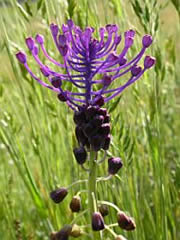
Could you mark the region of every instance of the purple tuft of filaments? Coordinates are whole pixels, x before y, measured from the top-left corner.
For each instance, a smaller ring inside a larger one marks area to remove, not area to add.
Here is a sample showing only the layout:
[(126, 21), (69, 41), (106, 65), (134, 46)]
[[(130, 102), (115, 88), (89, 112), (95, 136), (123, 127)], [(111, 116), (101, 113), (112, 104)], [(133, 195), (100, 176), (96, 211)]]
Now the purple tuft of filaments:
[[(58, 50), (63, 59), (63, 63), (60, 63), (51, 57), (46, 50), (44, 43), (44, 37), (38, 34), (34, 39), (30, 37), (26, 39), (26, 44), (32, 55), (39, 66), (40, 70), (44, 77), (48, 79), (51, 84), (47, 84), (34, 74), (27, 62), (26, 54), (22, 52), (18, 52), (16, 56), (20, 63), (21, 62), (33, 78), (42, 85), (52, 90), (58, 94), (58, 99), (67, 103), (73, 110), (80, 109), (84, 106), (97, 105), (100, 101), (102, 105), (117, 96), (130, 85), (135, 82), (143, 75), (145, 71), (152, 67), (155, 63), (155, 58), (149, 56), (145, 56), (144, 61), (144, 68), (138, 65), (146, 50), (152, 43), (152, 37), (149, 35), (144, 35), (142, 39), (142, 48), (138, 54), (132, 59), (128, 61), (126, 57), (128, 51), (133, 44), (135, 34), (135, 30), (129, 30), (124, 33), (124, 46), (122, 52), (117, 54), (117, 48), (122, 40), (122, 36), (118, 34), (118, 26), (114, 24), (109, 24), (99, 29), (99, 39), (94, 38), (93, 35), (94, 29), (91, 27), (86, 27), (84, 31), (74, 24), (72, 20), (68, 20), (66, 26), (63, 23), (60, 34), (59, 27), (55, 24), (51, 23), (50, 27), (53, 39)], [(57, 66), (64, 69), (66, 73), (62, 73), (56, 72), (42, 62), (39, 57), (39, 51), (40, 49), (48, 60)], [(132, 74), (125, 84), (118, 87), (109, 89), (114, 81), (124, 75), (129, 72)], [(77, 91), (73, 92), (65, 90), (62, 88), (64, 80), (70, 82), (76, 87)], [(100, 90), (94, 91), (93, 85), (100, 84)]]

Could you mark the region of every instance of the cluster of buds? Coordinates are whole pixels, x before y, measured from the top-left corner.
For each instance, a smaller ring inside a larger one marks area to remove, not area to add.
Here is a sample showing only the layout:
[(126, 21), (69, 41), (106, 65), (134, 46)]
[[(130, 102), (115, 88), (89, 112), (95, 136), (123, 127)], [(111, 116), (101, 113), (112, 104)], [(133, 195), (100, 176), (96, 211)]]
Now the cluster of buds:
[(83, 164), (86, 160), (87, 155), (86, 152), (85, 147), (92, 150), (97, 152), (101, 149), (106, 150), (108, 150), (110, 143), (111, 136), (110, 135), (110, 116), (105, 108), (100, 108), (100, 107), (96, 105), (97, 106), (91, 106), (85, 107), (74, 113), (74, 121), (76, 125), (75, 134), (76, 132), (76, 137), (80, 146), (79, 148), (75, 148), (74, 150), (74, 154), (76, 159), (79, 164)]
[[(26, 44), (33, 57), (39, 66), (40, 71), (44, 78), (48, 80), (49, 84), (42, 80), (31, 70), (25, 53), (21, 51), (16, 54), (17, 59), (27, 70), (31, 76), (40, 84), (56, 93), (59, 101), (67, 104), (74, 112), (74, 121), (76, 125), (75, 133), (79, 146), (73, 150), (76, 159), (78, 164), (82, 165), (87, 161), (88, 152), (94, 153), (90, 155), (97, 157), (99, 151), (105, 151), (109, 150), (111, 140), (110, 129), (110, 116), (105, 108), (102, 108), (102, 106), (123, 92), (128, 87), (134, 83), (149, 69), (155, 65), (155, 58), (147, 55), (145, 56), (143, 66), (138, 65), (147, 49), (152, 43), (152, 36), (145, 34), (142, 39), (142, 47), (138, 54), (132, 59), (128, 59), (127, 54), (133, 44), (135, 36), (135, 31), (131, 29), (124, 33), (124, 46), (119, 54), (117, 51), (119, 45), (123, 38), (118, 32), (118, 26), (114, 24), (109, 24), (99, 29), (99, 39), (93, 37), (94, 28), (88, 26), (83, 30), (76, 26), (72, 20), (68, 20), (66, 25), (62, 25), (61, 32), (57, 24), (51, 23), (50, 28), (54, 42), (61, 56), (63, 63), (60, 63), (51, 57), (46, 50), (44, 42), (44, 36), (37, 34), (35, 38), (29, 37), (26, 40)], [(106, 228), (104, 221), (104, 217), (108, 215), (108, 210), (106, 206), (101, 205), (98, 211), (96, 207), (90, 211), (91, 219), (91, 226), (93, 231), (100, 231)], [(79, 229), (73, 230), (73, 226), (67, 224), (58, 232), (51, 235), (51, 240), (66, 240), (71, 236), (78, 237), (80, 233)], [(97, 159), (89, 159), (89, 186), (89, 206), (93, 202), (92, 195), (95, 196), (95, 188), (96, 178), (94, 178), (95, 171), (94, 170), (98, 162)], [(117, 220), (120, 227), (125, 230), (129, 231), (135, 229), (135, 224), (132, 218), (128, 217), (124, 212), (119, 211)], [(108, 177), (117, 174), (123, 165), (120, 157), (112, 157), (108, 159)], [(57, 204), (63, 201), (68, 193), (68, 189), (63, 187), (50, 193), (51, 199)], [(55, 72), (51, 67), (44, 64), (39, 57), (39, 51), (40, 49), (48, 61), (63, 69), (63, 73)], [(70, 208), (72, 212), (79, 212), (81, 209), (81, 198), (77, 195), (70, 201)], [(117, 87), (112, 87), (115, 81), (126, 74), (129, 74), (128, 80), (124, 83)], [(64, 88), (64, 82), (72, 83), (74, 91), (70, 91)], [(124, 240), (124, 237), (116, 235), (116, 240)]]

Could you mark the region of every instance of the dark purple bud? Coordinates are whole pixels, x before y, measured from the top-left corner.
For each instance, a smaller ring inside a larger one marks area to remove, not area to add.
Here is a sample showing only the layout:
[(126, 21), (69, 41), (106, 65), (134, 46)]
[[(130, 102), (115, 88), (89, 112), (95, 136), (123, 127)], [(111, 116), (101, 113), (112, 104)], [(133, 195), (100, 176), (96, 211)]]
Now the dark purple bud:
[(35, 38), (37, 43), (41, 44), (40, 45), (44, 43), (44, 37), (42, 35), (38, 34), (37, 34)]
[(68, 32), (69, 30), (68, 26), (64, 24), (62, 24), (62, 31), (64, 34)]
[(72, 212), (79, 212), (81, 208), (81, 198), (78, 196), (74, 196), (71, 201), (70, 204), (70, 208)]
[(122, 169), (123, 164), (121, 159), (117, 157), (115, 158), (111, 157), (113, 158), (109, 158), (108, 161), (108, 173), (112, 175), (117, 174), (117, 172), (118, 172), (121, 167)]
[(63, 34), (59, 35), (59, 45), (62, 47), (66, 46), (66, 39), (65, 35), (61, 35)]
[(103, 217), (107, 216), (109, 213), (109, 207), (107, 205), (104, 204), (100, 205), (99, 210), (99, 211)]
[(104, 120), (104, 116), (100, 115), (95, 115), (95, 116), (91, 122), (95, 127), (99, 127), (103, 124)]
[(84, 111), (75, 111), (74, 113), (74, 117), (73, 118), (74, 122), (78, 125), (80, 125), (86, 122), (86, 116)]
[(53, 23), (51, 25), (50, 23), (50, 28), (53, 35), (56, 36), (57, 36), (59, 30), (58, 25), (57, 25)]
[(102, 79), (102, 82), (104, 86), (109, 86), (111, 84), (112, 80), (112, 76), (109, 76), (106, 74), (105, 73)]
[(57, 88), (61, 87), (62, 83), (61, 77), (54, 77), (52, 78), (51, 79), (51, 83), (53, 86), (53, 87)]
[(110, 145), (111, 138), (110, 134), (107, 136), (106, 136), (103, 147), (101, 147), (105, 150), (108, 150)]
[(30, 51), (32, 51), (34, 47), (34, 42), (33, 38), (29, 37), (30, 38), (26, 38), (25, 42), (26, 40), (26, 44)]
[(101, 213), (97, 212), (94, 212), (92, 216), (92, 229), (95, 231), (99, 231), (104, 229), (105, 228), (104, 223), (103, 217), (102, 217)]
[(107, 136), (110, 132), (110, 124), (109, 123), (106, 123), (102, 124), (100, 129), (99, 132), (101, 134), (105, 136)]
[(100, 107), (104, 105), (104, 97), (103, 96), (99, 96), (94, 102), (94, 105), (98, 105)]
[(125, 230), (130, 231), (135, 229), (136, 227), (134, 220), (130, 217), (128, 217), (123, 211), (119, 211), (121, 212), (118, 212), (117, 216), (117, 220), (120, 227)]
[(142, 40), (142, 43), (145, 48), (148, 48), (152, 43), (153, 42), (152, 37), (151, 35), (145, 35)]
[(150, 56), (146, 56), (144, 60), (144, 67), (147, 69), (151, 68), (156, 62), (156, 59), (155, 58)]
[(59, 93), (58, 95), (58, 99), (63, 102), (66, 102), (67, 100), (67, 98), (66, 93)]
[(16, 57), (20, 63), (25, 64), (27, 62), (26, 55), (26, 54), (22, 52), (18, 52), (16, 55)]
[(139, 66), (136, 65), (131, 68), (131, 72), (132, 76), (137, 76), (142, 70), (143, 69)]
[(131, 37), (126, 37), (125, 40), (125, 47), (129, 48), (130, 47), (132, 46), (133, 42), (133, 38)]
[(75, 130), (76, 137), (79, 143), (83, 145), (83, 146), (87, 144), (88, 144), (88, 138), (85, 136), (81, 127), (77, 126)]
[(68, 50), (68, 46), (66, 45), (64, 46), (60, 46), (59, 49), (60, 52), (63, 57), (67, 55)]
[(107, 114), (107, 110), (104, 108), (99, 108), (97, 112), (99, 115), (103, 115), (105, 117)]
[(85, 135), (86, 136), (89, 138), (90, 137), (96, 132), (96, 130), (92, 124), (90, 123), (86, 123), (88, 124), (85, 124), (82, 128)]
[(97, 135), (93, 136), (90, 138), (90, 143), (94, 151), (99, 151), (104, 143), (104, 139), (101, 137), (103, 136)]
[(123, 66), (125, 63), (126, 65), (127, 59), (125, 56), (122, 58), (120, 58), (119, 63), (120, 66)]
[(90, 119), (94, 116), (95, 116), (96, 112), (97, 114), (98, 108), (95, 106), (88, 106), (86, 110), (85, 111), (86, 116), (89, 120)]
[(104, 123), (109, 123), (110, 121), (110, 116), (111, 115), (107, 114), (104, 119)]
[(42, 67), (40, 67), (40, 70), (45, 77), (48, 77), (50, 74), (48, 70)]
[(68, 190), (66, 188), (62, 187), (62, 188), (57, 189), (51, 192), (50, 195), (51, 199), (56, 203), (58, 204), (58, 203), (62, 202), (67, 195), (68, 194)]
[(80, 164), (81, 165), (85, 163), (87, 157), (87, 153), (84, 147), (80, 147), (78, 148), (74, 148), (73, 152), (76, 159), (79, 165)]

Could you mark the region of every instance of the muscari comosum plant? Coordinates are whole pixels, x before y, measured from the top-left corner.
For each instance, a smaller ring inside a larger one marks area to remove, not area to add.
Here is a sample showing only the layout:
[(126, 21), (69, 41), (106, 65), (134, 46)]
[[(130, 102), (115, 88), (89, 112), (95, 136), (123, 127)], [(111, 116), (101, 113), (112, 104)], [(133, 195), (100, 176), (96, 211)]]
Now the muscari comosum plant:
[[(63, 60), (63, 64), (58, 62), (49, 56), (45, 48), (43, 36), (38, 34), (34, 39), (30, 37), (26, 38), (26, 43), (45, 78), (47, 78), (50, 84), (48, 84), (41, 80), (32, 72), (27, 60), (25, 53), (19, 52), (15, 55), (19, 61), (27, 70), (32, 77), (43, 86), (50, 89), (56, 93), (60, 102), (65, 102), (74, 112), (75, 132), (78, 144), (78, 147), (73, 150), (74, 156), (77, 161), (88, 174), (87, 186), (88, 198), (88, 209), (91, 223), (88, 237), (95, 239), (103, 238), (103, 230), (107, 230), (113, 235), (114, 239), (119, 240), (126, 239), (122, 236), (117, 234), (107, 225), (105, 225), (104, 218), (108, 213), (107, 205), (114, 207), (117, 211), (117, 224), (123, 229), (128, 231), (134, 230), (136, 226), (134, 220), (128, 216), (115, 205), (104, 201), (101, 205), (97, 198), (97, 182), (102, 179), (97, 177), (96, 172), (97, 168), (106, 158), (106, 153), (109, 148), (111, 140), (110, 127), (110, 116), (105, 108), (101, 107), (123, 92), (129, 86), (134, 83), (150, 68), (155, 64), (155, 58), (149, 56), (145, 56), (144, 61), (144, 68), (138, 65), (147, 48), (152, 44), (152, 37), (149, 35), (144, 35), (142, 39), (142, 49), (133, 59), (128, 61), (126, 56), (129, 49), (133, 43), (135, 34), (135, 30), (129, 30), (124, 33), (124, 47), (120, 54), (116, 51), (123, 37), (118, 34), (118, 26), (114, 24), (109, 24), (99, 29), (99, 39), (93, 37), (94, 28), (90, 27), (86, 27), (84, 31), (74, 24), (72, 20), (68, 20), (66, 25), (62, 25), (61, 34), (56, 24), (51, 24), (50, 27), (53, 39), (58, 50)], [(66, 225), (58, 232), (51, 234), (51, 239), (66, 240), (70, 236), (77, 237), (83, 234), (81, 227), (76, 224)], [(112, 156), (108, 160), (108, 179), (117, 173), (123, 165), (121, 158)], [(56, 203), (62, 202), (68, 193), (68, 188), (62, 187), (51, 192), (50, 197)], [(63, 69), (66, 73), (62, 73), (56, 72), (42, 62), (39, 58), (39, 50), (38, 45), (47, 59), (51, 62)], [(72, 212), (79, 212), (81, 209), (81, 200), (79, 195), (75, 195), (70, 204), (70, 208)], [(114, 88), (110, 87), (123, 75), (130, 73), (130, 78), (122, 85)], [(64, 89), (63, 84), (66, 81), (70, 82), (78, 90), (74, 92)], [(98, 155), (99, 151), (104, 151), (104, 157), (98, 161)]]

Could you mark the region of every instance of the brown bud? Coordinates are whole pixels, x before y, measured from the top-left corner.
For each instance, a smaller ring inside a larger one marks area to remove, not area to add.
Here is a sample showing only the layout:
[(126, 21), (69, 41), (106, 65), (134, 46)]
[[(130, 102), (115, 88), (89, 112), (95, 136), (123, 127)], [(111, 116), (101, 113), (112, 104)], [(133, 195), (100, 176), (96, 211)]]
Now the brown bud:
[(105, 228), (104, 223), (104, 221), (102, 215), (98, 212), (94, 212), (92, 216), (92, 229), (95, 231), (99, 231), (104, 229)]
[(136, 227), (134, 220), (130, 217), (127, 216), (124, 212), (120, 211), (121, 212), (118, 212), (117, 216), (117, 220), (120, 227), (125, 230), (130, 231), (135, 229)]
[(67, 188), (62, 187), (62, 188), (57, 189), (51, 192), (50, 195), (51, 199), (56, 203), (58, 204), (58, 203), (62, 202), (68, 193), (68, 192)]
[(74, 196), (71, 201), (70, 206), (70, 208), (72, 212), (79, 212), (81, 208), (81, 200), (79, 196)]
[(99, 210), (99, 211), (103, 217), (107, 216), (109, 213), (109, 209), (107, 205), (104, 204), (100, 205)]

